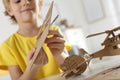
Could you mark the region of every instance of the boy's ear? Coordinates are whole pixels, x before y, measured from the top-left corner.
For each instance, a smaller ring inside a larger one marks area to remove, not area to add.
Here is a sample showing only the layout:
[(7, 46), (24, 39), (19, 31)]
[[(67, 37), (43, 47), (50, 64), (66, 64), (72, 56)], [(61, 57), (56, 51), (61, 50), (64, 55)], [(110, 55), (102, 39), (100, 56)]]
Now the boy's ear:
[(8, 7), (7, 6), (6, 11), (10, 16), (14, 16), (13, 15), (12, 11), (10, 7)]

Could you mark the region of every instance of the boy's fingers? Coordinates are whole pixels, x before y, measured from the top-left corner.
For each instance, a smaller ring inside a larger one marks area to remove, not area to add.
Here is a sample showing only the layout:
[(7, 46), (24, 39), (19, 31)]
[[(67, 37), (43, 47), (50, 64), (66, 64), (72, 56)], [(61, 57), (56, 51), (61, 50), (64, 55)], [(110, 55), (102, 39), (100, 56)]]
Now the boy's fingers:
[(63, 44), (48, 44), (48, 46), (49, 48), (60, 49), (64, 48), (66, 46)]
[(48, 38), (44, 41), (48, 44), (53, 42), (64, 43), (65, 43), (65, 40), (63, 38), (59, 37), (51, 37), (53, 38)]
[(28, 52), (31, 54), (35, 52), (35, 48), (34, 48)]
[(35, 50), (35, 48), (34, 48), (28, 52), (28, 60), (29, 60), (33, 57)]
[(51, 30), (49, 31), (49, 35), (53, 35), (56, 36), (64, 38), (63, 37), (63, 36), (59, 31)]

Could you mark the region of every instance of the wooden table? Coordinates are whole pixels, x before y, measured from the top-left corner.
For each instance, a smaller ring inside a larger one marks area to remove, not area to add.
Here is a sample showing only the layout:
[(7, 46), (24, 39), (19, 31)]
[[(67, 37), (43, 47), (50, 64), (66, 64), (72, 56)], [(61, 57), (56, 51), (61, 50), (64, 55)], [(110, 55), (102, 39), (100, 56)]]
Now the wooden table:
[[(81, 75), (74, 77), (72, 77), (68, 79), (67, 80), (83, 80), (91, 76), (95, 75), (95, 74), (110, 68), (115, 66), (120, 65), (120, 56), (114, 56), (112, 57), (106, 57), (101, 60), (97, 59), (93, 59), (90, 63), (88, 67), (85, 72)], [(57, 74), (59, 75), (56, 75), (49, 77), (41, 79), (42, 80), (66, 80), (64, 77), (61, 77), (61, 74)], [(9, 75), (5, 75), (5, 76), (0, 77), (0, 80), (11, 80)]]
[(66, 79), (63, 77), (61, 77), (61, 74), (55, 75), (47, 78), (41, 79), (44, 80), (84, 80), (89, 77), (94, 75), (100, 72), (113, 67), (116, 66), (120, 65), (120, 56), (114, 56), (112, 57), (105, 57), (101, 60), (97, 59), (93, 59), (90, 63), (88, 67), (85, 72), (81, 75), (75, 77), (75, 76), (72, 77), (68, 79)]

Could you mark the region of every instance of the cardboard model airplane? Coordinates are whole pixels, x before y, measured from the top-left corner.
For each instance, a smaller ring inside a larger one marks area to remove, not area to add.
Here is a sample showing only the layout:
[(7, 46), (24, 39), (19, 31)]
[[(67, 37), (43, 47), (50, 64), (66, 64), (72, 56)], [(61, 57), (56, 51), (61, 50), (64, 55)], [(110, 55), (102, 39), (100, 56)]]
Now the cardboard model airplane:
[(91, 56), (90, 54), (91, 57), (96, 58), (101, 58), (105, 56), (109, 56), (120, 55), (120, 50), (119, 46), (120, 42), (120, 34), (116, 35), (114, 32), (120, 29), (120, 26), (118, 26), (118, 27), (111, 30), (107, 30), (107, 31), (95, 34), (94, 34), (87, 36), (87, 38), (98, 35), (106, 33), (107, 35), (107, 36), (104, 41), (101, 45), (104, 46), (104, 49), (98, 51), (94, 53), (93, 52)]
[(88, 54), (84, 49), (80, 49), (80, 51), (83, 55), (84, 56), (71, 55), (70, 57), (66, 58), (64, 62), (61, 66), (62, 70), (63, 68), (64, 73), (63, 75), (67, 78), (72, 77), (70, 76), (81, 74), (86, 70), (87, 66), (88, 65), (90, 60), (94, 58), (98, 58), (102, 59), (102, 57), (107, 56), (109, 56), (120, 55), (120, 50), (119, 46), (120, 42), (120, 34), (116, 35), (115, 34), (114, 32), (120, 29), (120, 26), (111, 30), (107, 30), (107, 31), (95, 34), (89, 35), (88, 34), (87, 38), (90, 37), (106, 33), (107, 34), (108, 34), (106, 38), (102, 44), (100, 45), (104, 46), (104, 49), (103, 49), (91, 54)]
[(37, 37), (36, 48), (35, 54), (34, 54), (30, 65), (30, 69), (31, 69), (38, 55), (45, 40), (49, 32), (50, 27), (58, 17), (58, 14), (52, 22), (51, 21), (52, 12), (53, 6), (53, 0), (50, 6), (44, 21), (43, 20), (43, 24), (42, 24)]

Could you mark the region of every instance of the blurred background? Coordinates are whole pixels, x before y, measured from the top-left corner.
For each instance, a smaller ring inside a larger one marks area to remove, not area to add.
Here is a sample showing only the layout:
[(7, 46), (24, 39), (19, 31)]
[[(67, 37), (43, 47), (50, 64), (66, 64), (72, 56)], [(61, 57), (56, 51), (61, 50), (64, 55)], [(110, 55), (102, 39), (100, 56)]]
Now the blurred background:
[[(91, 54), (98, 50), (103, 49), (104, 46), (101, 46), (107, 35), (105, 34), (100, 35), (89, 38), (86, 38), (88, 35), (96, 33), (103, 32), (107, 30), (110, 30), (119, 26), (120, 24), (120, 0), (54, 0), (54, 5), (53, 18), (58, 14), (60, 15), (58, 19), (54, 24), (54, 25), (58, 25), (61, 29), (67, 41), (72, 47), (72, 49), (68, 52), (71, 54), (75, 54), (80, 55), (79, 49), (82, 48), (84, 48), (87, 52)], [(0, 0), (0, 25), (1, 23), (0, 30), (0, 43), (1, 43), (19, 28), (17, 27), (19, 26), (11, 24), (8, 17), (4, 16), (3, 11), (4, 13), (4, 8), (2, 2), (2, 0)], [(46, 9), (48, 9), (49, 5), (52, 0), (45, 0), (43, 10), (42, 16), (43, 14), (43, 20), (46, 13)], [(4, 78), (7, 76), (2, 77), (2, 75), (0, 80), (5, 80)], [(9, 76), (6, 77), (9, 78)]]

